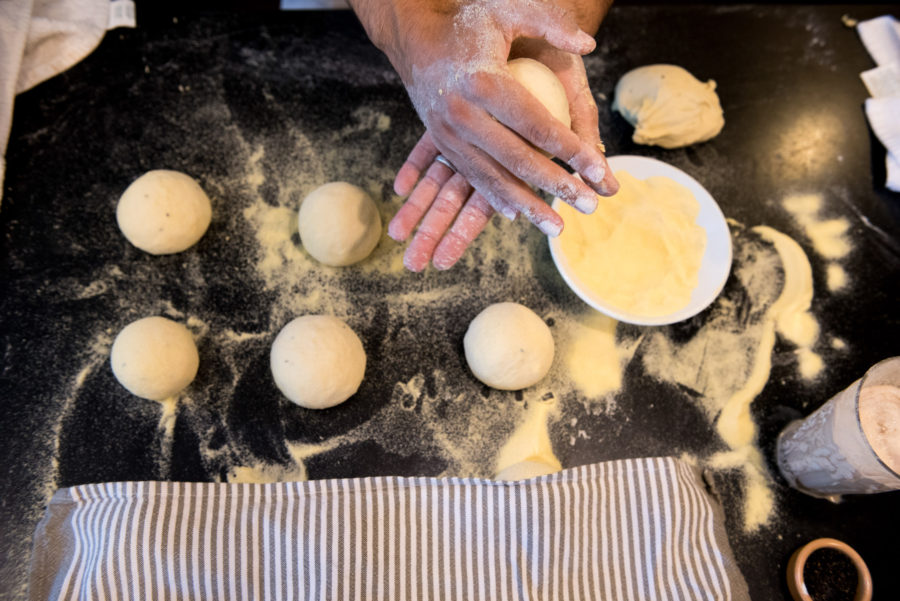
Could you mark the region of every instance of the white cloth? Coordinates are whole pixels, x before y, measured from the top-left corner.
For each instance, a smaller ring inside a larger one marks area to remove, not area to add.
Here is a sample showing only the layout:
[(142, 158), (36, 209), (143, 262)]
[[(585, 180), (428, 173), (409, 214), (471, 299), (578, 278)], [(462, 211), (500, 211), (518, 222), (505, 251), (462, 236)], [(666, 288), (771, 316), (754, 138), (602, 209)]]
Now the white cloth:
[(134, 6), (132, 0), (25, 0), (2, 0), (0, 4), (0, 199), (2, 199), (6, 149), (11, 128), (14, 102), (16, 95), (69, 68), (87, 56), (99, 43), (108, 29), (120, 26), (134, 26)]
[(892, 16), (887, 15), (858, 23), (857, 31), (865, 47), (878, 66), (860, 74), (872, 98), (867, 99), (865, 106), (866, 115), (875, 134), (887, 150), (886, 167), (887, 175), (886, 188), (900, 192), (900, 23)]

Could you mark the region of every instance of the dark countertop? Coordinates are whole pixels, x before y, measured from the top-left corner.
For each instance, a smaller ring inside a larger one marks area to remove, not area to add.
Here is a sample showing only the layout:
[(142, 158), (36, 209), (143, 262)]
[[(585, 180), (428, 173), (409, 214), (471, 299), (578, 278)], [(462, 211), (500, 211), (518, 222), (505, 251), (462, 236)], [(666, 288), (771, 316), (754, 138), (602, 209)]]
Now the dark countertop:
[[(584, 307), (554, 272), (545, 243), (533, 228), (501, 224), (465, 264), (445, 274), (418, 275), (363, 269), (348, 272), (276, 271), (260, 277), (254, 220), (268, 209), (295, 208), (312, 185), (342, 178), (376, 189), (384, 217), (399, 207), (387, 183), (422, 130), (398, 79), (349, 13), (263, 13), (145, 18), (139, 30), (114, 30), (86, 61), (17, 99), (0, 220), (2, 239), (0, 466), (0, 600), (24, 599), (30, 536), (52, 489), (87, 482), (134, 479), (215, 480), (249, 459), (290, 466), (288, 442), (318, 444), (351, 431), (369, 433), (306, 460), (310, 478), (390, 474), (431, 475), (461, 469), (442, 449), (439, 435), (465, 437), (468, 406), (517, 412), (530, 396), (490, 392), (471, 381), (462, 358), (461, 339), (469, 320), (489, 302), (517, 299), (552, 321), (557, 338)], [(866, 19), (889, 11), (885, 6), (616, 6), (602, 27), (598, 50), (586, 60), (601, 113), (601, 131), (612, 154), (651, 155), (686, 170), (706, 187), (735, 222), (735, 244), (749, 256), (766, 252), (743, 228), (765, 223), (797, 239), (811, 259), (816, 287), (812, 310), (825, 333), (848, 343), (844, 353), (818, 347), (827, 369), (811, 384), (797, 377), (795, 347), (780, 341), (772, 352), (772, 377), (751, 407), (770, 466), (774, 439), (786, 422), (808, 412), (882, 358), (900, 354), (900, 196), (883, 190), (884, 152), (867, 127), (861, 106), (867, 94), (857, 74), (873, 66), (855, 32), (841, 24), (841, 14)], [(675, 342), (691, 339), (713, 311), (670, 328), (619, 327), (619, 341), (635, 345), (614, 402), (597, 410), (556, 379), (546, 385), (566, 409), (550, 431), (564, 467), (626, 456), (690, 453), (702, 457), (723, 447), (688, 391), (647, 374), (641, 342), (655, 332)], [(725, 508), (730, 540), (755, 600), (789, 599), (783, 573), (791, 551), (812, 538), (831, 535), (852, 544), (870, 564), (878, 599), (900, 597), (894, 540), (898, 531), (897, 493), (850, 498), (838, 505), (802, 496), (773, 475), (778, 512), (774, 520), (751, 534), (741, 529), (741, 480), (725, 470), (711, 480)], [(270, 381), (267, 353), (272, 337), (297, 307), (331, 307), (320, 291), (340, 291), (335, 305), (367, 343), (368, 375), (358, 396), (336, 409), (315, 413), (287, 405)], [(702, 79), (716, 79), (726, 118), (723, 134), (707, 144), (672, 151), (636, 146), (629, 126), (608, 108), (616, 80), (632, 67), (659, 62), (680, 64)], [(190, 394), (167, 423), (158, 404), (134, 399), (114, 381), (105, 359), (114, 333), (133, 319), (159, 312), (188, 321), (198, 338), (202, 366)], [(214, 200), (214, 222), (200, 244), (179, 256), (149, 257), (129, 245), (116, 228), (114, 209), (119, 195), (135, 177), (152, 168), (174, 168), (195, 175)], [(826, 265), (779, 202), (790, 193), (821, 193), (827, 215), (850, 220), (854, 252), (842, 263), (850, 277), (850, 289), (834, 294), (824, 285)], [(747, 305), (745, 285), (733, 275), (722, 297)], [(382, 266), (403, 251), (384, 240), (376, 253)], [(515, 253), (486, 252), (502, 238), (520, 244)], [(495, 448), (513, 427), (498, 420)], [(429, 410), (432, 421), (451, 425), (419, 431)], [(410, 412), (385, 413), (397, 398)], [(474, 459), (467, 470), (486, 469)]]

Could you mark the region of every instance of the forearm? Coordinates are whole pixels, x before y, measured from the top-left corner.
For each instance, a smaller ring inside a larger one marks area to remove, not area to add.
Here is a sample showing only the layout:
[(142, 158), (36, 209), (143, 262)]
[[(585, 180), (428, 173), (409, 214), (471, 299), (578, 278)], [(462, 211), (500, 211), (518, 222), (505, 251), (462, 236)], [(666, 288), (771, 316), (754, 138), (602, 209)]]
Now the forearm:
[[(443, 32), (430, 31), (438, 23), (446, 23), (446, 17), (455, 15), (464, 4), (470, 4), (478, 0), (348, 0), (372, 42), (393, 61), (396, 55), (407, 50), (405, 40), (425, 36), (439, 35)], [(613, 0), (555, 0), (554, 4), (571, 13), (582, 30), (591, 35), (595, 35)]]
[(365, 29), (371, 41), (391, 59), (399, 53), (406, 51), (408, 36), (424, 36), (434, 21), (433, 16), (451, 16), (456, 13), (461, 2), (457, 0), (347, 0)]

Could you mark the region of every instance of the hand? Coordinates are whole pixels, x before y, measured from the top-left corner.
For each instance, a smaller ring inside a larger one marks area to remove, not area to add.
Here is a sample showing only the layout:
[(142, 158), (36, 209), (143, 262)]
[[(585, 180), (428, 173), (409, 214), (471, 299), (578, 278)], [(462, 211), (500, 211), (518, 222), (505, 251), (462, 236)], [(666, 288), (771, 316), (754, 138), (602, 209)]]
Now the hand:
[[(395, 179), (395, 191), (402, 196), (410, 194), (408, 199), (391, 221), (388, 228), (388, 235), (398, 241), (406, 240), (421, 220), (421, 224), (404, 255), (404, 265), (412, 271), (421, 272), (431, 260), (437, 269), (448, 269), (456, 263), (469, 245), (481, 232), (494, 214), (494, 210), (481, 194), (474, 191), (464, 177), (434, 159), (438, 153), (427, 131), (419, 141)], [(508, 206), (506, 217), (514, 220), (517, 212)], [(424, 176), (419, 182), (419, 177), (423, 172)]]
[[(390, 223), (388, 233), (394, 240), (403, 241), (410, 235), (420, 219), (425, 218), (404, 256), (404, 265), (412, 271), (422, 271), (431, 259), (437, 269), (448, 269), (460, 258), (468, 246), (486, 226), (494, 212), (483, 196), (462, 183), (448, 167), (434, 161), (439, 151), (426, 131), (395, 178), (395, 192), (402, 196), (412, 193), (406, 203)], [(538, 60), (551, 68), (563, 84), (569, 98), (573, 130), (584, 142), (603, 148), (598, 129), (597, 108), (589, 88), (583, 62), (579, 57), (558, 50), (538, 40), (523, 41), (513, 46), (511, 59), (524, 56)], [(615, 193), (619, 185), (609, 172), (604, 182), (609, 193)], [(510, 205), (503, 205), (500, 212), (513, 220), (517, 212)], [(463, 206), (459, 218), (453, 219)]]
[[(528, 187), (529, 183), (589, 213), (597, 204), (596, 192), (610, 194), (615, 185), (599, 146), (586, 142), (556, 119), (510, 74), (506, 66), (514, 41), (524, 38), (540, 39), (549, 46), (572, 54), (592, 51), (595, 41), (580, 29), (568, 12), (547, 1), (479, 0), (458, 3), (434, 0), (415, 4), (405, 0), (373, 0), (368, 3), (357, 0), (353, 3), (374, 42), (385, 51), (405, 82), (411, 98), (430, 134), (434, 147), (447, 157), (493, 208), (510, 215), (510, 208), (520, 212), (548, 235), (558, 235), (563, 226), (561, 218)], [(536, 150), (535, 146), (561, 158), (582, 175), (582, 182)]]

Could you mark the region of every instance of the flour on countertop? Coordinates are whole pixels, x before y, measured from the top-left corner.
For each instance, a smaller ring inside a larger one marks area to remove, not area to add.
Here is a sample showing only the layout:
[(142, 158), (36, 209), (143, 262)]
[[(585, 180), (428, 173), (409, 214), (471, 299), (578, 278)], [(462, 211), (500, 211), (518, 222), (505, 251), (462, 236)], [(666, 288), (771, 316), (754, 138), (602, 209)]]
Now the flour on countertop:
[[(353, 110), (342, 128), (316, 131), (287, 126), (278, 131), (277, 141), (253, 137), (233, 123), (225, 102), (202, 109), (209, 121), (230, 124), (209, 133), (209, 146), (224, 145), (233, 160), (233, 170), (215, 175), (196, 174), (217, 205), (231, 208), (215, 215), (210, 230), (197, 248), (161, 263), (139, 257), (101, 275), (88, 292), (115, 296), (120, 311), (114, 325), (151, 314), (164, 314), (187, 324), (197, 341), (202, 361), (196, 382), (168, 406), (136, 400), (157, 426), (156, 478), (178, 473), (177, 445), (194, 445), (206, 479), (221, 481), (296, 480), (336, 473), (492, 477), (499, 461), (523, 440), (538, 439), (544, 456), (556, 456), (564, 467), (615, 456), (621, 442), (615, 428), (630, 428), (655, 401), (636, 402), (627, 392), (635, 377), (650, 377), (667, 384), (687, 412), (697, 406), (712, 430), (727, 406), (737, 406), (745, 430), (700, 442), (699, 461), (712, 468), (737, 473), (745, 490), (744, 522), (751, 528), (770, 518), (773, 510), (764, 508), (770, 481), (755, 442), (747, 408), (759, 393), (754, 374), (768, 378), (769, 338), (779, 332), (798, 347), (798, 369), (807, 370), (819, 334), (800, 336), (815, 321), (799, 301), (780, 327), (771, 309), (779, 298), (785, 268), (772, 246), (744, 228), (735, 237), (734, 284), (688, 328), (636, 328), (595, 313), (568, 291), (552, 264), (545, 237), (523, 219), (511, 222), (495, 217), (453, 271), (412, 274), (401, 267), (404, 247), (383, 236), (372, 255), (358, 265), (334, 269), (317, 264), (301, 247), (297, 233), (298, 205), (307, 192), (328, 181), (349, 181), (371, 193), (386, 225), (402, 203), (389, 189), (397, 165), (387, 164), (374, 140), (390, 134), (391, 118), (370, 105)], [(360, 393), (339, 407), (319, 412), (298, 408), (281, 397), (272, 384), (267, 362), (271, 342), (282, 326), (296, 316), (319, 312), (343, 318), (359, 335), (370, 359)], [(559, 351), (547, 377), (533, 388), (514, 393), (486, 389), (467, 372), (461, 346), (466, 324), (488, 304), (503, 301), (521, 302), (549, 324)], [(107, 363), (113, 327), (87, 357), (71, 403), (89, 402), (78, 394)], [(215, 294), (233, 294), (241, 312), (207, 309)], [(659, 432), (663, 453), (681, 454), (677, 432)], [(223, 280), (239, 279), (230, 289), (202, 267), (225, 257)], [(185, 286), (163, 288), (161, 272), (184, 277)], [(366, 454), (365, 473), (353, 463), (360, 453)], [(636, 456), (643, 446), (629, 440)], [(360, 135), (367, 143), (347, 143)], [(613, 424), (610, 432), (597, 424)]]
[(829, 291), (838, 292), (846, 287), (848, 280), (848, 276), (840, 261), (846, 258), (853, 250), (849, 237), (850, 231), (850, 223), (845, 217), (828, 219), (822, 217), (824, 198), (819, 194), (798, 194), (785, 197), (782, 202), (783, 206), (803, 229), (805, 236), (812, 244), (817, 254), (828, 261), (826, 268), (826, 284)]

